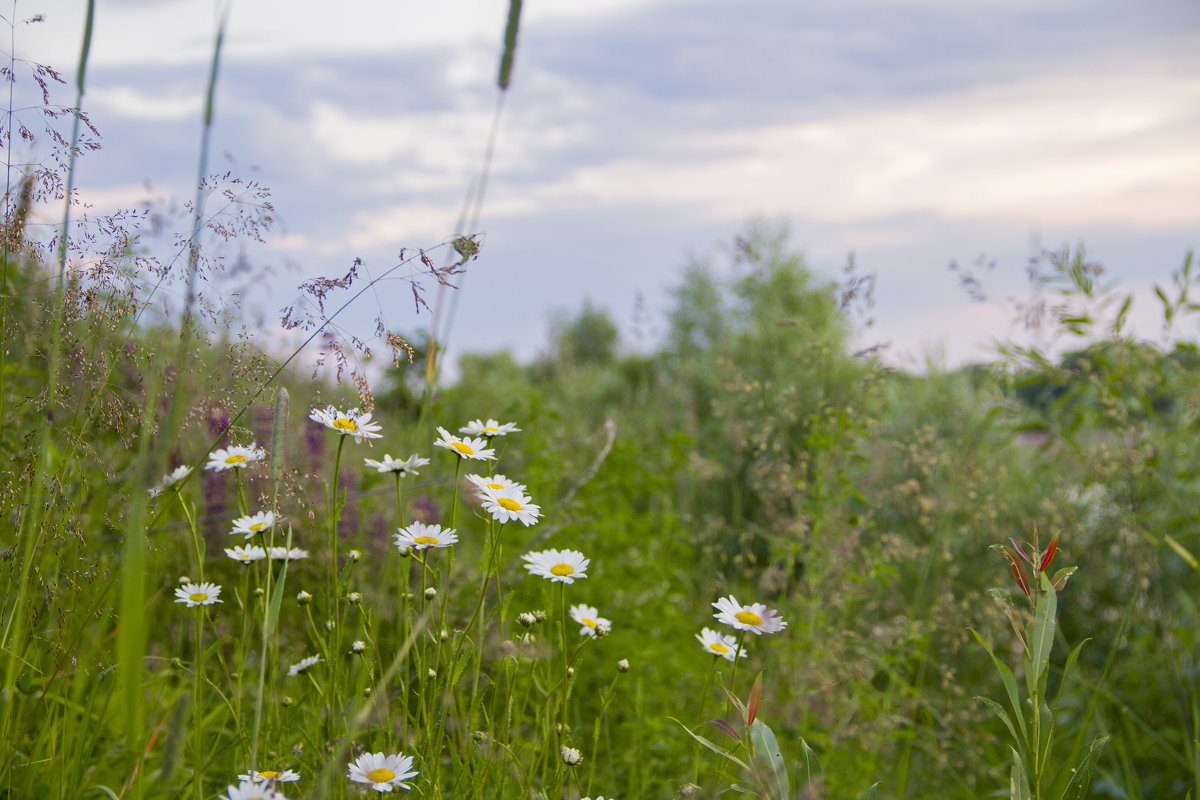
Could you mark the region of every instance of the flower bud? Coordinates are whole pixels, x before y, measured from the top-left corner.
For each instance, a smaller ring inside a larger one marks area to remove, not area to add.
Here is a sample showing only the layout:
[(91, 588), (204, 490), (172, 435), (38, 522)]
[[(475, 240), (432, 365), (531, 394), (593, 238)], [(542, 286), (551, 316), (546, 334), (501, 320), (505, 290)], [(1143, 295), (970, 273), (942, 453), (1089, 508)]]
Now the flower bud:
[(299, 605), (303, 606), (308, 605), (311, 601), (313, 596), (306, 591), (302, 590), (297, 594), (296, 598)]
[(429, 600), (434, 599), (437, 595), (437, 589), (434, 587), (427, 587), (424, 592), (424, 597)]
[(354, 563), (359, 561), (362, 557), (362, 552), (356, 549), (351, 549), (347, 554), (347, 559), (349, 563)]
[(571, 747), (564, 746), (559, 750), (563, 761), (567, 766), (576, 766), (582, 762), (582, 755), (579, 750)]
[(528, 628), (538, 623), (538, 619), (532, 612), (523, 612), (517, 616), (517, 622), (523, 626)]
[(363, 693), (364, 697), (370, 697), (372, 693), (372, 687), (368, 686), (363, 689)]
[(261, 597), (265, 595), (265, 590), (260, 587), (256, 587), (253, 591), (253, 595), (256, 597)]
[(619, 673), (625, 673), (629, 671), (630, 667), (629, 663), (627, 659), (621, 659), (616, 666)]
[(289, 696), (283, 696), (280, 701), (282, 706), (287, 707), (293, 705), (293, 699)]
[(437, 675), (437, 671), (431, 668), (427, 670), (427, 678), (431, 680), (436, 679)]
[(354, 591), (356, 592), (350, 592), (347, 596), (347, 601), (352, 605), (357, 605), (361, 603), (362, 597), (360, 592)]
[(351, 652), (354, 654), (362, 654), (367, 648), (366, 642), (361, 640), (355, 640), (351, 646)]

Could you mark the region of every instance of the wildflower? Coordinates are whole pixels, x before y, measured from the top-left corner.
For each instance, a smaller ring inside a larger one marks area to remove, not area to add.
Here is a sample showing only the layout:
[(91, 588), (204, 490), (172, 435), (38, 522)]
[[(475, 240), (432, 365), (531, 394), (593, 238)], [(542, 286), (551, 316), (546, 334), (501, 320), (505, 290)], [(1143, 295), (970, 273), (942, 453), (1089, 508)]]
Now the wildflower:
[(360, 605), (362, 598), (361, 592), (354, 591), (347, 594), (346, 598), (348, 602), (352, 605)]
[(394, 544), (399, 548), (407, 547), (411, 550), (423, 550), (431, 548), (444, 548), (457, 543), (458, 539), (454, 529), (443, 529), (439, 524), (428, 525), (417, 521), (405, 528), (398, 529), (398, 533), (394, 534)]
[(607, 634), (611, 628), (611, 621), (598, 616), (598, 612), (596, 608), (581, 604), (570, 607), (570, 615), (577, 623), (581, 624), (580, 634), (585, 636), (594, 637)]
[(206, 470), (221, 471), (232, 469), (240, 469), (253, 462), (265, 459), (265, 451), (253, 443), (249, 447), (241, 446), (234, 446), (227, 449), (217, 449), (211, 453), (205, 466)]
[(375, 468), (378, 473), (395, 473), (402, 477), (409, 475), (418, 475), (417, 468), (430, 464), (430, 460), (414, 454), (407, 459), (394, 459), (386, 452), (382, 460), (364, 459), (366, 465)]
[(481, 496), (483, 508), (502, 524), (515, 519), (520, 521), (523, 525), (528, 526), (535, 524), (541, 515), (540, 506), (533, 504), (528, 495), (520, 491), (514, 491), (504, 492), (499, 490), (485, 489)]
[(354, 654), (362, 654), (367, 648), (366, 642), (361, 640), (355, 640), (351, 646), (351, 652)]
[(269, 558), (273, 560), (289, 560), (304, 559), (309, 557), (309, 551), (300, 548), (270, 547), (268, 551)]
[(226, 555), (235, 560), (245, 563), (261, 560), (267, 557), (267, 553), (265, 549), (260, 546), (254, 545), (252, 546), (236, 546), (232, 548), (226, 548), (224, 551)]
[(461, 459), (480, 460), (495, 460), (494, 450), (487, 447), (488, 442), (484, 439), (478, 438), (463, 438), (455, 437), (444, 428), (438, 427), (440, 438), (434, 442), (434, 446), (445, 448), (457, 454)]
[(460, 428), (460, 432), (468, 435), (489, 437), (506, 435), (513, 432), (518, 432), (522, 429), (517, 428), (515, 423), (500, 423), (494, 419), (489, 419), (485, 422), (477, 419), (470, 422), (465, 426)]
[(706, 651), (731, 661), (739, 657), (745, 658), (747, 654), (745, 649), (737, 647), (737, 637), (732, 635), (726, 635), (705, 627), (696, 637)]
[(568, 766), (576, 766), (582, 762), (582, 754), (578, 749), (565, 746), (560, 747), (560, 754), (564, 763)]
[(526, 569), (532, 574), (554, 581), (571, 584), (577, 578), (587, 578), (586, 570), (590, 562), (582, 553), (572, 550), (551, 550), (523, 554), (522, 558), (526, 563)]
[(275, 514), (271, 511), (258, 512), (258, 513), (237, 518), (233, 520), (233, 529), (229, 531), (229, 535), (241, 533), (248, 539), (255, 534), (271, 528), (277, 522)]
[(189, 582), (175, 589), (176, 603), (184, 603), (189, 607), (212, 604), (222, 602), (219, 598), (221, 587), (211, 583), (194, 584)]
[(219, 800), (286, 800), (288, 799), (269, 784), (255, 781), (243, 781), (237, 786), (228, 786), (225, 794), (220, 796)]
[(299, 605), (303, 606), (309, 604), (311, 601), (313, 596), (306, 591), (302, 590), (297, 594), (296, 598)]
[(301, 777), (298, 773), (291, 770), (285, 770), (281, 772), (268, 770), (259, 772), (251, 769), (247, 774), (240, 774), (238, 777), (240, 781), (249, 781), (262, 782), (273, 781), (277, 783), (298, 781)]
[(348, 766), (350, 780), (358, 783), (369, 784), (377, 792), (391, 792), (397, 786), (406, 790), (410, 788), (405, 781), (417, 775), (418, 771), (412, 771), (412, 758), (398, 753), (387, 755), (380, 753), (364, 753)]
[(512, 480), (501, 474), (486, 476), (475, 474), (467, 474), (466, 479), (480, 490), (482, 495), (482, 490), (492, 489), (498, 491), (516, 491), (523, 492), (528, 489), (525, 485)]
[(295, 676), (302, 673), (323, 660), (318, 656), (315, 655), (304, 658), (300, 661), (290, 666), (288, 672), (289, 677)]
[(378, 423), (371, 422), (372, 413), (361, 413), (358, 408), (352, 408), (343, 413), (337, 410), (334, 406), (330, 405), (323, 409), (313, 409), (308, 418), (342, 434), (354, 436), (356, 443), (361, 443), (364, 438), (383, 438), (380, 433), (381, 427)]
[(362, 551), (356, 549), (352, 549), (347, 552), (346, 557), (347, 561), (351, 563), (355, 563), (362, 559)]
[(776, 611), (758, 603), (747, 606), (740, 605), (732, 594), (727, 598), (722, 598), (711, 605), (719, 611), (713, 616), (718, 620), (737, 629), (750, 631), (758, 635), (777, 632), (786, 628), (787, 623), (783, 621)]
[(434, 587), (427, 587), (424, 592), (424, 597), (429, 600), (436, 598), (437, 594), (437, 589)]
[(619, 673), (626, 673), (629, 671), (630, 667), (629, 661), (626, 659), (622, 659), (617, 662), (616, 666)]
[(528, 629), (540, 621), (532, 612), (523, 612), (517, 616), (517, 622)]
[(155, 486), (148, 490), (150, 498), (154, 498), (159, 496), (169, 488), (175, 484), (181, 481), (189, 475), (192, 470), (192, 466), (180, 466), (170, 473), (163, 476), (162, 480)]

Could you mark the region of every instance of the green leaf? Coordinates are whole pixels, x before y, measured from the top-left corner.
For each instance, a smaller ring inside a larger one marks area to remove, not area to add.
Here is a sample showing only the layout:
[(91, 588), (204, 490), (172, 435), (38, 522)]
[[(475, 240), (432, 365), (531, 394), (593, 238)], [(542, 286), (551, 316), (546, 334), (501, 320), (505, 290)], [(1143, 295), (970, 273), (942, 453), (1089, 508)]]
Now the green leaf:
[(821, 768), (816, 754), (803, 738), (800, 739), (801, 749), (801, 775), (803, 782), (799, 785), (804, 786), (812, 785), (813, 781), (819, 778), (821, 773)]
[(728, 751), (705, 738), (696, 734), (679, 720), (673, 717), (666, 717), (678, 724), (695, 740), (703, 746), (735, 763), (747, 772), (751, 771), (749, 765), (738, 758)]
[(771, 794), (779, 800), (790, 800), (790, 783), (782, 755), (774, 733), (761, 719), (755, 719), (751, 726), (750, 733), (753, 753), (756, 757), (765, 761), (771, 772), (772, 782), (769, 787), (773, 790)]
[(859, 796), (858, 800), (876, 800), (877, 796), (878, 781), (869, 787), (861, 794)]
[(1081, 641), (1074, 647), (1068, 656), (1064, 665), (1058, 691), (1055, 702), (1056, 706), (1059, 704), (1069, 679), (1071, 671), (1075, 664), (1083, 646), (1091, 639), (1089, 638)]
[(1011, 708), (1020, 728), (1022, 742), (1029, 738), (1019, 698), (1019, 692), (1016, 681), (1011, 669), (997, 658), (991, 648), (977, 631), (970, 629), (977, 642), (982, 646), (991, 658), (997, 670), (1000, 674), (1007, 693)]
[(1018, 752), (1014, 749), (1010, 748), (1013, 758), (1013, 763), (1010, 775), (1010, 800), (1032, 800), (1028, 776), (1023, 762)]
[(1088, 793), (1091, 772), (1109, 738), (1108, 736), (1097, 736), (1089, 745), (1075, 768), (1068, 767), (1072, 759), (1068, 759), (1067, 766), (1057, 775), (1047, 796), (1049, 800), (1084, 800)]
[(1008, 729), (1014, 740), (1020, 746), (1024, 746), (1023, 740), (1018, 734), (1014, 726), (1010, 717), (1001, 705), (995, 701), (983, 696), (976, 696), (976, 699), (984, 703), (998, 716)]
[(1026, 683), (1030, 696), (1037, 696), (1039, 681), (1044, 672), (1048, 669), (1049, 658), (1053, 643), (1056, 624), (1056, 593), (1047, 576), (1043, 572), (1041, 576), (1041, 595), (1037, 604), (1030, 640), (1031, 651), (1027, 665)]

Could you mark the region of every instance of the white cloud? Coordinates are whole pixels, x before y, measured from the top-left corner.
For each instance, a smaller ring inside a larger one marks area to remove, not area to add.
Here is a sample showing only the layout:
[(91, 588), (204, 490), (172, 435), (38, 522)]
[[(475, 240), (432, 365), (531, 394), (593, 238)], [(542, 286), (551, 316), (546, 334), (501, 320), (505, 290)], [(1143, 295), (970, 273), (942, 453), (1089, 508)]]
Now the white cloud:
[(88, 98), (89, 106), (95, 106), (105, 112), (134, 119), (160, 121), (166, 121), (184, 119), (199, 119), (203, 106), (203, 99), (200, 93), (157, 95), (151, 95), (129, 86), (114, 86), (97, 89), (89, 93)]

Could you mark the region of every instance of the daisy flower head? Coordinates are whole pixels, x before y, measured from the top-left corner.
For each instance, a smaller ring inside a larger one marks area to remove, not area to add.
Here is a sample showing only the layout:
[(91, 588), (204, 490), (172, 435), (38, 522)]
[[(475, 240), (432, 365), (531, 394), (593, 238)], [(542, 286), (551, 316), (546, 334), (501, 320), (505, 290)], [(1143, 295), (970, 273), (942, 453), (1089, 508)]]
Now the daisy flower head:
[(301, 674), (319, 662), (324, 660), (316, 655), (304, 658), (300, 661), (290, 666), (288, 672), (288, 676), (291, 677)]
[(745, 649), (737, 647), (737, 637), (733, 635), (725, 635), (706, 627), (695, 637), (704, 648), (706, 652), (733, 661), (737, 658), (743, 658), (747, 656)]
[(482, 505), (485, 511), (491, 514), (493, 518), (503, 524), (513, 520), (518, 520), (527, 527), (536, 524), (541, 515), (540, 506), (533, 504), (530, 497), (522, 491), (507, 491), (485, 489), (481, 495)]
[(522, 559), (526, 562), (525, 567), (530, 573), (552, 581), (570, 584), (577, 578), (587, 578), (586, 570), (590, 562), (582, 553), (572, 550), (551, 550), (523, 554)]
[(148, 490), (150, 498), (155, 498), (164, 493), (167, 489), (186, 478), (192, 471), (192, 466), (180, 466), (170, 473), (163, 476), (162, 480), (155, 486)]
[(184, 603), (188, 607), (213, 604), (223, 602), (218, 598), (222, 587), (208, 582), (198, 584), (187, 582), (175, 589), (176, 603)]
[(485, 422), (477, 419), (470, 422), (465, 426), (461, 428), (459, 432), (474, 436), (484, 436), (489, 438), (495, 436), (501, 436), (520, 431), (514, 423), (500, 423), (494, 419), (489, 419)]
[(310, 413), (309, 418), (343, 435), (354, 436), (356, 443), (361, 443), (365, 439), (382, 438), (380, 425), (371, 421), (372, 416), (371, 412), (363, 413), (357, 408), (349, 409), (344, 413), (337, 410), (334, 406), (330, 405), (323, 409), (313, 409)]
[(402, 549), (406, 547), (412, 550), (423, 550), (431, 548), (444, 548), (457, 543), (458, 539), (454, 529), (443, 529), (440, 525), (415, 522), (405, 528), (399, 530), (394, 536), (394, 543), (397, 547)]
[(484, 491), (489, 490), (508, 492), (514, 491), (521, 492), (527, 492), (526, 485), (514, 481), (501, 474), (486, 476), (475, 474), (467, 474), (466, 479), (480, 490), (479, 495), (482, 499)]
[(250, 780), (242, 780), (238, 786), (228, 786), (225, 794), (220, 796), (218, 800), (288, 800), (285, 796), (276, 790), (270, 783)]
[(232, 548), (226, 548), (224, 551), (228, 557), (243, 563), (248, 563), (261, 560), (267, 557), (267, 552), (263, 547), (255, 545), (249, 546), (236, 546)]
[(243, 534), (247, 539), (255, 534), (269, 529), (278, 521), (273, 511), (263, 511), (255, 514), (239, 517), (233, 520), (233, 528), (228, 535)]
[(223, 471), (231, 469), (241, 469), (251, 463), (263, 460), (266, 452), (252, 443), (249, 447), (241, 446), (235, 446), (225, 449), (217, 449), (210, 453), (204, 469), (213, 471)]
[(434, 446), (441, 447), (452, 451), (462, 459), (479, 460), (495, 460), (494, 449), (488, 448), (487, 440), (480, 438), (468, 438), (456, 437), (444, 428), (438, 427), (439, 439), (434, 441)]
[(295, 560), (308, 558), (310, 554), (307, 550), (299, 548), (275, 547), (270, 547), (267, 551), (269, 558), (273, 560)]
[(411, 789), (405, 781), (417, 775), (418, 771), (412, 770), (413, 757), (398, 754), (386, 754), (380, 752), (362, 754), (353, 762), (348, 765), (348, 777), (351, 781), (370, 785), (372, 789), (379, 793), (390, 792), (396, 787)]
[(764, 604), (758, 603), (747, 605), (739, 604), (734, 596), (724, 597), (711, 605), (719, 611), (714, 618), (739, 630), (751, 631), (757, 635), (764, 633), (773, 633), (783, 630), (788, 625), (775, 610), (767, 608)]
[(292, 770), (276, 771), (269, 770), (263, 771), (250, 770), (247, 774), (240, 774), (238, 777), (240, 781), (252, 781), (260, 783), (269, 782), (291, 782), (300, 780), (300, 775)]
[(599, 616), (596, 608), (580, 604), (570, 607), (570, 615), (574, 621), (581, 625), (580, 634), (589, 637), (603, 636), (609, 633), (611, 629), (611, 621)]
[(417, 468), (428, 465), (430, 460), (414, 454), (407, 459), (398, 458), (394, 459), (386, 452), (382, 460), (364, 459), (366, 466), (373, 467), (380, 473), (395, 473), (402, 477), (409, 475), (418, 475)]

